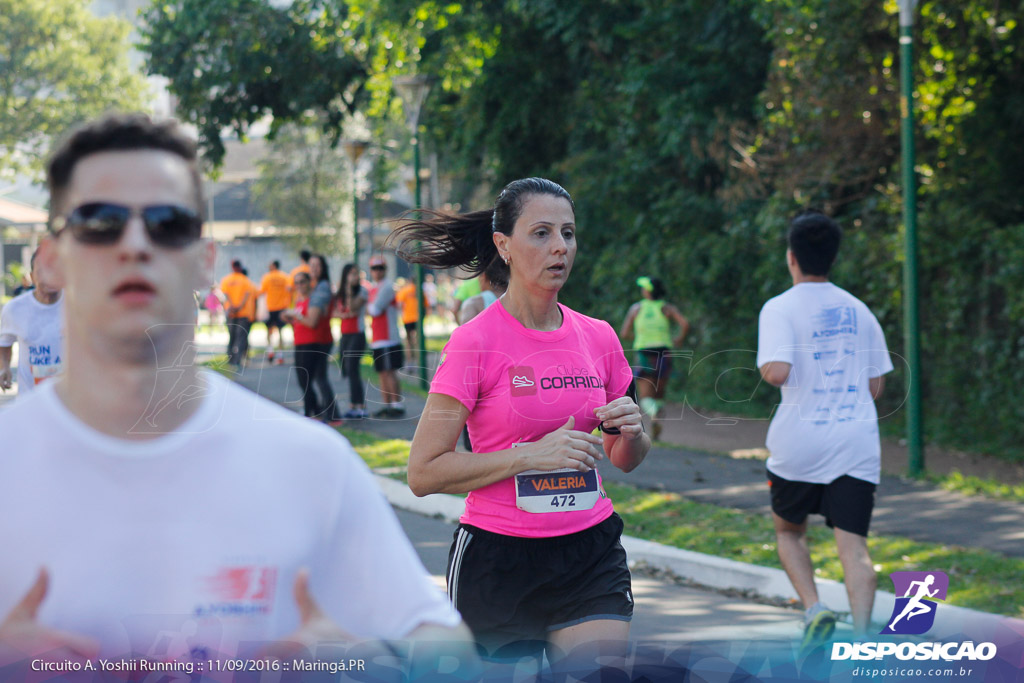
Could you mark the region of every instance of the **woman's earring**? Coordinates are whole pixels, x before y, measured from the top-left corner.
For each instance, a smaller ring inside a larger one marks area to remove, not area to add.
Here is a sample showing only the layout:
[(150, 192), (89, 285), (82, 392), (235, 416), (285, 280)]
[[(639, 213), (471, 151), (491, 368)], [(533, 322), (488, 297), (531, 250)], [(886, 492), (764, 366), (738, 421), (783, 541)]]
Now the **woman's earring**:
[(508, 255), (505, 255), (503, 258), (505, 264), (507, 267), (510, 263), (510, 259)]

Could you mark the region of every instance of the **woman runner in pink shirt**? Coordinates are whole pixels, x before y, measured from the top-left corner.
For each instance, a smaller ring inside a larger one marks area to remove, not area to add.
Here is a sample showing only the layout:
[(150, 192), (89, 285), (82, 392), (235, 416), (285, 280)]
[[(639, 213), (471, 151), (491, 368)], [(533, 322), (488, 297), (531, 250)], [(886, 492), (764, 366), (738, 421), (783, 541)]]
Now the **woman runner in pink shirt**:
[[(568, 192), (552, 181), (532, 177), (510, 183), (500, 194), (494, 208), (456, 216), (437, 213), (404, 224), (395, 234), (402, 258), (436, 267), (462, 266), (475, 275), (498, 262), (509, 287), (500, 300), (454, 332), (443, 352), (411, 448), (407, 481), (415, 494), (469, 493), (449, 557), (448, 592), (490, 660), (539, 657), (544, 648), (555, 667), (576, 666), (581, 657), (592, 663), (594, 654), (625, 656), (633, 605), (626, 555), (620, 543), (622, 524), (603, 488), (595, 466), (607, 455), (612, 464), (627, 472), (640, 465), (650, 447), (632, 391), (632, 374), (615, 332), (608, 323), (584, 316), (558, 303), (558, 294), (570, 274), (577, 250), (574, 206)], [(467, 426), (475, 452), (455, 451), (462, 427)]]

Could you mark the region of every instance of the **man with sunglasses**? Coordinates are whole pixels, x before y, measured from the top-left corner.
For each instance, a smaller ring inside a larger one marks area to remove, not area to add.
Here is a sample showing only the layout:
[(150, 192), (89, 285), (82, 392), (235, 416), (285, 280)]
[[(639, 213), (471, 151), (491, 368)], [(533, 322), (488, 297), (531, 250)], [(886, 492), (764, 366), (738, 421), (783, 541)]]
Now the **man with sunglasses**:
[(387, 267), (383, 256), (377, 255), (372, 257), (369, 262), (371, 277), (373, 283), (369, 290), (367, 311), (371, 318), (371, 349), (374, 361), (374, 367), (378, 374), (383, 407), (373, 413), (374, 417), (385, 418), (395, 418), (405, 416), (405, 408), (400, 391), (400, 385), (397, 373), (404, 365), (404, 357), (398, 326), (399, 313), (394, 284), (387, 276)]
[(52, 157), (48, 167), (53, 235), (38, 256), (66, 287), (66, 372), (61, 378), (42, 384), (29, 397), (0, 412), (4, 449), (0, 468), (0, 549), (0, 610), (0, 670), (15, 671), (35, 660), (67, 665), (88, 658), (173, 663), (206, 673), (214, 664), (286, 638), (314, 651), (321, 642), (342, 640), (431, 638), (458, 646), (469, 641), (458, 616), (431, 581), (362, 462), (336, 431), (302, 418), (194, 365), (194, 293), (211, 285), (215, 245), (202, 237), (201, 188), (194, 143), (172, 122), (155, 123), (143, 115), (110, 115), (76, 130)]

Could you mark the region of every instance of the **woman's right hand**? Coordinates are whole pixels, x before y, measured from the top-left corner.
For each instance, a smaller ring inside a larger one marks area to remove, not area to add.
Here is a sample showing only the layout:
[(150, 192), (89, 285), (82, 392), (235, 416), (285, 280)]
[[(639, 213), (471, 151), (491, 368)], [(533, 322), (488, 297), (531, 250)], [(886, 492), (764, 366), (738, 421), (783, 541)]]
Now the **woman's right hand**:
[(527, 460), (528, 469), (547, 471), (567, 468), (585, 472), (593, 469), (604, 456), (600, 448), (602, 440), (599, 436), (574, 429), (575, 420), (574, 416), (570, 416), (565, 424), (529, 446), (530, 450)]

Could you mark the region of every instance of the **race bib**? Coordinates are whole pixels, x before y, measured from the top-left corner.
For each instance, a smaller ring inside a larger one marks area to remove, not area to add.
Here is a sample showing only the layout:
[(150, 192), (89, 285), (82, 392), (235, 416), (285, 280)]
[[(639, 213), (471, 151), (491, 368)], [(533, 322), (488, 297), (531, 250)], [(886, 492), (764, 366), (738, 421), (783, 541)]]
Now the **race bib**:
[(517, 508), (526, 512), (537, 513), (560, 512), (591, 509), (600, 498), (597, 474), (597, 470), (593, 469), (586, 472), (567, 468), (551, 471), (530, 470), (516, 475), (515, 480)]

